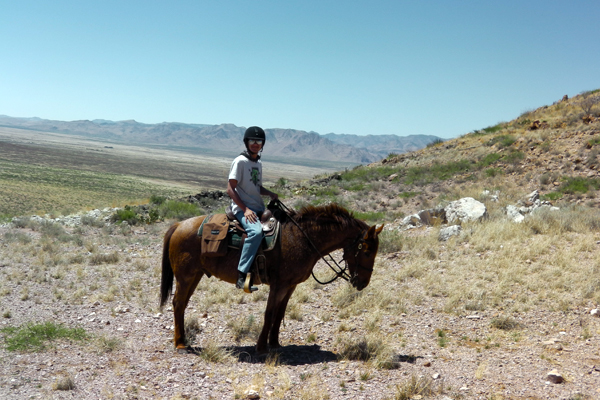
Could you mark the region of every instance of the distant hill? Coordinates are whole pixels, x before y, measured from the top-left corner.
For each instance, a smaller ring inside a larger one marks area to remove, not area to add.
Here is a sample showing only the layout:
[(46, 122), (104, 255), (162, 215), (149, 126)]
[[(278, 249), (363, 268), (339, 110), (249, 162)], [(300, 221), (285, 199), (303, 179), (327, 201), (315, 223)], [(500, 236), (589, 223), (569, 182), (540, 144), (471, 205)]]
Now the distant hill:
[[(56, 121), (37, 118), (18, 118), (0, 115), (0, 126), (75, 135), (130, 144), (144, 144), (191, 148), (239, 151), (243, 146), (241, 141), (245, 128), (230, 124), (213, 125), (166, 122), (157, 124), (145, 124), (130, 120), (116, 122), (105, 120)], [(267, 145), (270, 154), (297, 159), (342, 162), (352, 165), (375, 162), (392, 153), (398, 154), (419, 149), (441, 139), (435, 136), (415, 135), (404, 137), (392, 135), (370, 135), (366, 136), (329, 134), (325, 135), (293, 129), (277, 129), (266, 129)]]
[(411, 135), (407, 136), (387, 135), (369, 135), (363, 136), (347, 134), (338, 134), (330, 133), (322, 136), (336, 143), (344, 144), (363, 149), (378, 156), (378, 159), (382, 159), (393, 153), (400, 154), (421, 149), (431, 143), (438, 142), (443, 139), (436, 136), (428, 135)]

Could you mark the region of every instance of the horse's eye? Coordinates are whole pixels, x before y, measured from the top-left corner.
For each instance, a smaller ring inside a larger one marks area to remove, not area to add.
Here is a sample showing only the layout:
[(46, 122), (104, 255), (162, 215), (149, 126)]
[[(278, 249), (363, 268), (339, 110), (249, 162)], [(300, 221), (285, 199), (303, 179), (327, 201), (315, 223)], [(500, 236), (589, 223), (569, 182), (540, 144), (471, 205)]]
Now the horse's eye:
[(365, 251), (364, 254), (366, 257), (370, 257), (371, 256), (371, 252), (369, 251)]

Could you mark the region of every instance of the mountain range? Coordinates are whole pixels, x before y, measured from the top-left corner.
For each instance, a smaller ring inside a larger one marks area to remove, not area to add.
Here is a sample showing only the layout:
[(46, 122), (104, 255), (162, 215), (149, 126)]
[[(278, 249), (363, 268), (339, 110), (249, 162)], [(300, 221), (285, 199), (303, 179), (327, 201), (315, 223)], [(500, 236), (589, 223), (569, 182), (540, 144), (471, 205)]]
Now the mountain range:
[[(126, 144), (161, 145), (177, 147), (238, 152), (243, 146), (241, 139), (246, 128), (230, 124), (210, 125), (204, 124), (188, 124), (173, 122), (166, 122), (155, 124), (145, 124), (132, 120), (118, 121), (100, 120), (59, 121), (36, 118), (18, 118), (0, 115), (0, 126), (73, 135)], [(408, 136), (386, 135), (370, 135), (364, 136), (329, 133), (325, 135), (298, 130), (273, 128), (265, 130), (267, 139), (266, 144), (270, 153), (282, 157), (307, 160), (324, 160), (354, 165), (378, 161), (392, 153), (399, 154), (420, 149), (431, 143), (441, 141), (440, 137), (429, 135), (412, 135)]]

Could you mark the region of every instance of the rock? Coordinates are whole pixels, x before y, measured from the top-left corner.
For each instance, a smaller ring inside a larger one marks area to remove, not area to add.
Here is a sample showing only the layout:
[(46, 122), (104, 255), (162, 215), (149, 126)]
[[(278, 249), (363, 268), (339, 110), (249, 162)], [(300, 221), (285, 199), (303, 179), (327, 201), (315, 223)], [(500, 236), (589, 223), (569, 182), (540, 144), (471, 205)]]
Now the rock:
[(438, 224), (447, 223), (446, 214), (444, 208), (440, 208), (436, 209), (430, 209), (419, 211), (418, 215), (423, 224), (431, 226)]
[(521, 213), (518, 208), (512, 205), (508, 205), (505, 209), (506, 214), (508, 218), (512, 221), (517, 223), (521, 223), (525, 218)]
[(446, 227), (440, 229), (438, 240), (439, 238), (439, 241), (446, 241), (450, 239), (450, 237), (459, 235), (462, 231), (462, 227), (459, 225), (454, 225)]
[(402, 219), (402, 220), (399, 227), (400, 229), (405, 230), (411, 229), (419, 227), (423, 225), (421, 220), (418, 214), (414, 214), (406, 217)]
[(246, 399), (260, 399), (260, 395), (259, 394), (256, 390), (251, 389), (245, 392)]
[(492, 193), (488, 190), (484, 190), (482, 193), (482, 198), (487, 199), (491, 200), (489, 201), (498, 202), (499, 200), (499, 191), (497, 190), (493, 193)]
[(564, 382), (564, 379), (560, 373), (556, 370), (549, 371), (546, 377), (546, 380), (550, 382), (555, 384), (559, 384)]
[(598, 309), (593, 309), (592, 311), (591, 309), (590, 315), (597, 318), (600, 318), (600, 310)]
[(444, 210), (445, 210), (446, 217), (449, 223), (459, 222), (477, 221), (487, 217), (487, 210), (484, 204), (470, 197), (466, 197), (456, 201), (451, 202)]

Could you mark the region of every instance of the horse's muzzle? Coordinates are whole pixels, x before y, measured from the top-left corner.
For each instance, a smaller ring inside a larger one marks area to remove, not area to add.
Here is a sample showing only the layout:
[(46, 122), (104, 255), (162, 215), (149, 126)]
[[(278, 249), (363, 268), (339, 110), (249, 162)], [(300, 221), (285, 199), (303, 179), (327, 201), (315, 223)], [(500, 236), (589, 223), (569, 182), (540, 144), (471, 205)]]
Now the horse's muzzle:
[(363, 290), (367, 285), (367, 283), (362, 280), (359, 279), (358, 276), (354, 275), (350, 280), (350, 282), (352, 285), (354, 287), (359, 291)]

